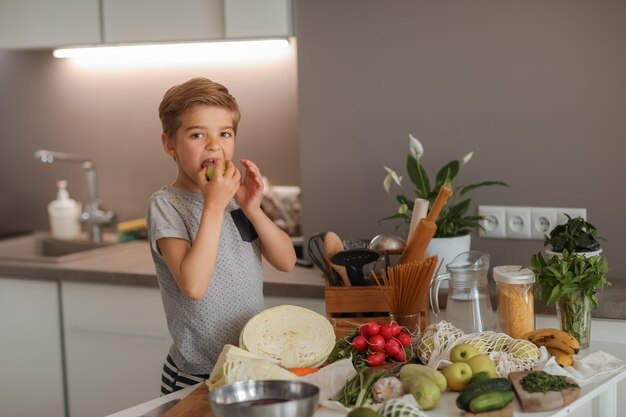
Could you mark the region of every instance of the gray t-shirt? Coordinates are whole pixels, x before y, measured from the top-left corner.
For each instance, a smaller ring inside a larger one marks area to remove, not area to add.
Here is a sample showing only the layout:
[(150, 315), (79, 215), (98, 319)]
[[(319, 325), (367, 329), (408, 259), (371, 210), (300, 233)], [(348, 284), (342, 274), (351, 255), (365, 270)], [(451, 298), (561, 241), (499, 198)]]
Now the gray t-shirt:
[(147, 214), (150, 247), (156, 270), (169, 330), (174, 342), (169, 352), (178, 368), (189, 374), (209, 374), (225, 344), (238, 345), (239, 334), (247, 321), (264, 308), (261, 254), (258, 237), (251, 242), (243, 240), (241, 215), (234, 221), (232, 213), (243, 214), (234, 200), (229, 203), (224, 214), (215, 266), (212, 279), (203, 299), (196, 301), (189, 299), (180, 291), (157, 246), (157, 240), (166, 237), (183, 239), (193, 243), (196, 236), (203, 207), (203, 199), (201, 195), (170, 186), (165, 186), (152, 195), (148, 203)]

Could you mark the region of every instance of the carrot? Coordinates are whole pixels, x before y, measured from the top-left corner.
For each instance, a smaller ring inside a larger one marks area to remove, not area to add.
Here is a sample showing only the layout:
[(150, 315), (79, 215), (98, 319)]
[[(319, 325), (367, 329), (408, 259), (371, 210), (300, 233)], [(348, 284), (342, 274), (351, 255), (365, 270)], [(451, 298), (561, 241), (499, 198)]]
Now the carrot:
[(304, 376), (318, 371), (318, 368), (289, 368), (289, 370), (293, 373), (298, 376)]

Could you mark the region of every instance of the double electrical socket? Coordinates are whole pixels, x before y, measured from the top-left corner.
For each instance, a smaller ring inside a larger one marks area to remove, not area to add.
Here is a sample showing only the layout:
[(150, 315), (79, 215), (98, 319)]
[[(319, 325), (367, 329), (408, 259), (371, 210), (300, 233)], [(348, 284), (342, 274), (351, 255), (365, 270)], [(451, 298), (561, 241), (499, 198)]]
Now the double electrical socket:
[(483, 229), (479, 230), (479, 237), (511, 239), (528, 239), (543, 240), (555, 226), (566, 223), (567, 219), (566, 214), (572, 217), (582, 217), (586, 219), (586, 208), (561, 208), (539, 207), (497, 206), (478, 206), (478, 215), (485, 217), (481, 222)]

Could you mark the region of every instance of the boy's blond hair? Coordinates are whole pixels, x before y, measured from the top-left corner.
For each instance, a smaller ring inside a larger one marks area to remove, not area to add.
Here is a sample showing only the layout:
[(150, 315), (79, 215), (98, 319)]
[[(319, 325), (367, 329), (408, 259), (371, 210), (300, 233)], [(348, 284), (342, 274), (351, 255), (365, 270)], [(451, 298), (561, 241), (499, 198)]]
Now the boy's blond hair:
[(226, 87), (221, 84), (202, 77), (195, 77), (181, 84), (171, 87), (164, 95), (159, 107), (159, 117), (162, 123), (163, 133), (167, 134), (170, 140), (174, 139), (176, 133), (181, 124), (180, 116), (186, 111), (197, 105), (203, 105), (221, 107), (231, 111), (233, 122), (233, 128), (237, 133), (237, 128), (241, 117), (240, 110), (235, 98), (231, 95)]

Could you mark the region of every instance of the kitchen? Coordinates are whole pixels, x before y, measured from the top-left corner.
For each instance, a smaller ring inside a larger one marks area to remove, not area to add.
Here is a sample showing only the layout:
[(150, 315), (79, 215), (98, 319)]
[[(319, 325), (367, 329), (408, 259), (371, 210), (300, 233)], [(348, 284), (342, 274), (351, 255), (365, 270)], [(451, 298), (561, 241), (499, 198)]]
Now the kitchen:
[[(509, 188), (476, 190), (473, 204), (586, 208), (589, 217), (607, 239), (603, 246), (610, 265), (609, 278), (618, 284), (625, 274), (619, 237), (626, 231), (621, 216), (626, 203), (620, 180), (626, 176), (621, 157), (624, 153), (623, 129), (625, 61), (622, 50), (624, 6), (619, 0), (595, 5), (584, 2), (527, 3), (395, 2), (392, 7), (376, 1), (293, 1), (293, 34), (288, 53), (279, 61), (236, 64), (200, 64), (171, 68), (75, 68), (69, 61), (51, 58), (51, 49), (0, 49), (0, 115), (5, 147), (0, 166), (0, 210), (3, 227), (44, 230), (49, 227), (45, 207), (54, 198), (56, 180), (67, 179), (71, 196), (84, 202), (86, 189), (82, 171), (71, 164), (42, 165), (31, 156), (35, 149), (46, 148), (91, 156), (97, 165), (100, 200), (122, 220), (142, 217), (149, 194), (173, 178), (173, 167), (160, 148), (156, 106), (168, 85), (201, 74), (227, 84), (239, 100), (243, 112), (238, 157), (251, 157), (274, 184), (299, 185), (303, 190), (303, 228), (305, 237), (321, 230), (333, 230), (345, 237), (363, 237), (396, 230), (393, 222), (377, 222), (395, 210), (395, 201), (382, 190), (383, 165), (403, 167), (409, 130), (419, 137), (429, 153), (424, 162), (430, 170), (475, 149), (474, 161), (464, 168), (463, 181), (474, 182), (486, 177), (507, 181)], [(494, 264), (524, 263), (542, 246), (540, 241), (474, 238), (472, 248), (491, 253)]]

